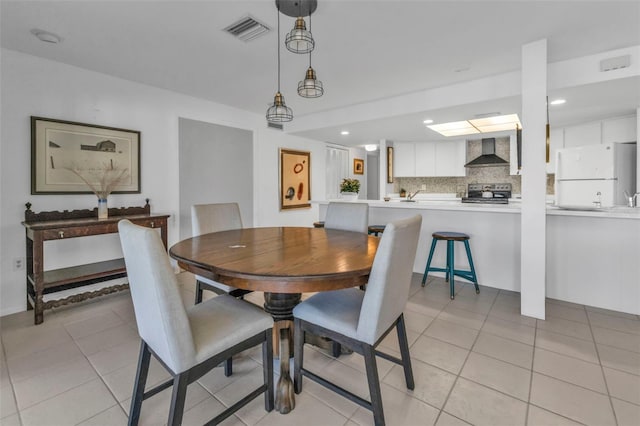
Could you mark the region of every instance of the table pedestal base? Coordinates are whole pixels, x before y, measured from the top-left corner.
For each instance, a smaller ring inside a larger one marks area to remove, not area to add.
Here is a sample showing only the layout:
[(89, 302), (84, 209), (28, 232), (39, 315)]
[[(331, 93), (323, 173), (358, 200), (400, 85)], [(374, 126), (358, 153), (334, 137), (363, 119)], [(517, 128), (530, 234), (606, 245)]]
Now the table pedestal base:
[(292, 323), (293, 317), (292, 310), (301, 301), (301, 293), (290, 294), (286, 293), (270, 293), (264, 292), (265, 301), (264, 308), (267, 313), (271, 314), (276, 324), (274, 324), (274, 349), (278, 348), (280, 363), (280, 377), (276, 387), (275, 396), (275, 409), (282, 414), (288, 414), (295, 406), (295, 399), (293, 385), (290, 374), (289, 367), (290, 354), (293, 354)]
[(277, 383), (275, 394), (275, 409), (282, 414), (286, 414), (295, 408), (294, 384), (291, 378), (289, 364), (290, 354), (289, 349), (289, 345), (292, 339), (289, 338), (290, 333), (290, 329), (282, 328), (280, 331), (280, 377)]

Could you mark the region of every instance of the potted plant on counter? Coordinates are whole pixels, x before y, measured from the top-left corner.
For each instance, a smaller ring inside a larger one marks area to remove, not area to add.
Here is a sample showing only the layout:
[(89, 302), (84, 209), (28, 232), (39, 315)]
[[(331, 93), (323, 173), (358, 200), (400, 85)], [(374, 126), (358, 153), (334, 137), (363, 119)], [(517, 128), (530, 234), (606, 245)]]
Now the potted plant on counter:
[(353, 179), (345, 178), (340, 185), (341, 198), (346, 200), (350, 200), (352, 201), (358, 199), (358, 194), (360, 187), (360, 183), (358, 179)]

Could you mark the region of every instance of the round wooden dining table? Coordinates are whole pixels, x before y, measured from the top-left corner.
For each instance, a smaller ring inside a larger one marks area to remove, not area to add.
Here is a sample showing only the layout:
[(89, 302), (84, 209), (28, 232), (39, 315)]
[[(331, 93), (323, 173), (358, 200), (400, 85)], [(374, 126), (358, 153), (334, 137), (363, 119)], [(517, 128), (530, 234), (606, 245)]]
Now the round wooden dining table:
[(274, 317), (274, 336), (280, 339), (280, 376), (276, 392), (276, 409), (285, 415), (295, 406), (293, 387), (289, 373), (289, 360), (291, 336), (292, 310), (301, 301), (301, 293), (335, 290), (364, 285), (368, 279), (378, 245), (379, 239), (362, 233), (320, 228), (288, 227), (265, 227), (240, 229), (206, 234), (181, 241), (170, 248), (169, 253), (178, 263), (180, 267), (190, 272), (241, 289), (264, 292), (264, 309)]

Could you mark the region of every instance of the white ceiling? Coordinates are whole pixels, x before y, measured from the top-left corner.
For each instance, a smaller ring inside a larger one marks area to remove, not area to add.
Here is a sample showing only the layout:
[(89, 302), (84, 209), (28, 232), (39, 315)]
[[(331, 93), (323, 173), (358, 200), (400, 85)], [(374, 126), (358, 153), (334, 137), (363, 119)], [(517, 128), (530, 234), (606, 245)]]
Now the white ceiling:
[[(521, 45), (547, 37), (549, 63), (640, 44), (640, 1), (485, 1), (319, 0), (311, 24), (317, 48), (313, 52), (313, 65), (325, 86), (325, 96), (315, 99), (302, 99), (294, 91), (308, 64), (308, 55), (294, 55), (282, 48), (282, 92), (297, 117), (327, 110), (498, 74), (520, 69)], [(274, 0), (196, 1), (2, 1), (0, 5), (1, 43), (3, 47), (264, 114), (276, 90), (276, 10)], [(438, 114), (439, 121), (467, 119), (484, 112), (520, 113), (519, 97), (441, 111), (432, 111), (385, 120), (350, 124), (349, 130), (358, 137), (343, 138), (338, 133), (345, 126), (307, 131), (301, 134), (322, 140), (353, 145), (379, 139), (408, 140), (438, 138), (437, 134), (424, 128), (422, 121), (429, 114)], [(551, 122), (566, 123), (634, 112), (640, 101), (640, 81), (634, 78), (573, 89), (552, 95), (564, 96), (571, 100), (564, 107), (551, 110)], [(251, 42), (244, 43), (223, 32), (223, 28), (248, 14), (275, 30)], [(62, 43), (54, 45), (38, 41), (30, 32), (34, 27), (62, 36)], [(292, 28), (294, 19), (281, 15), (281, 34)]]

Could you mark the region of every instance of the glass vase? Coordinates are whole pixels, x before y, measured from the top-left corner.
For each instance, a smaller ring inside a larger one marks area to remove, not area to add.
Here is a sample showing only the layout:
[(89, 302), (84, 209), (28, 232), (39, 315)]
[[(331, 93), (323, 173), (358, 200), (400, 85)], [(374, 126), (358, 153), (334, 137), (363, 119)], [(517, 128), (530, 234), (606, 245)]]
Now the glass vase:
[(108, 217), (108, 210), (107, 199), (99, 199), (98, 202), (98, 219), (107, 219)]

